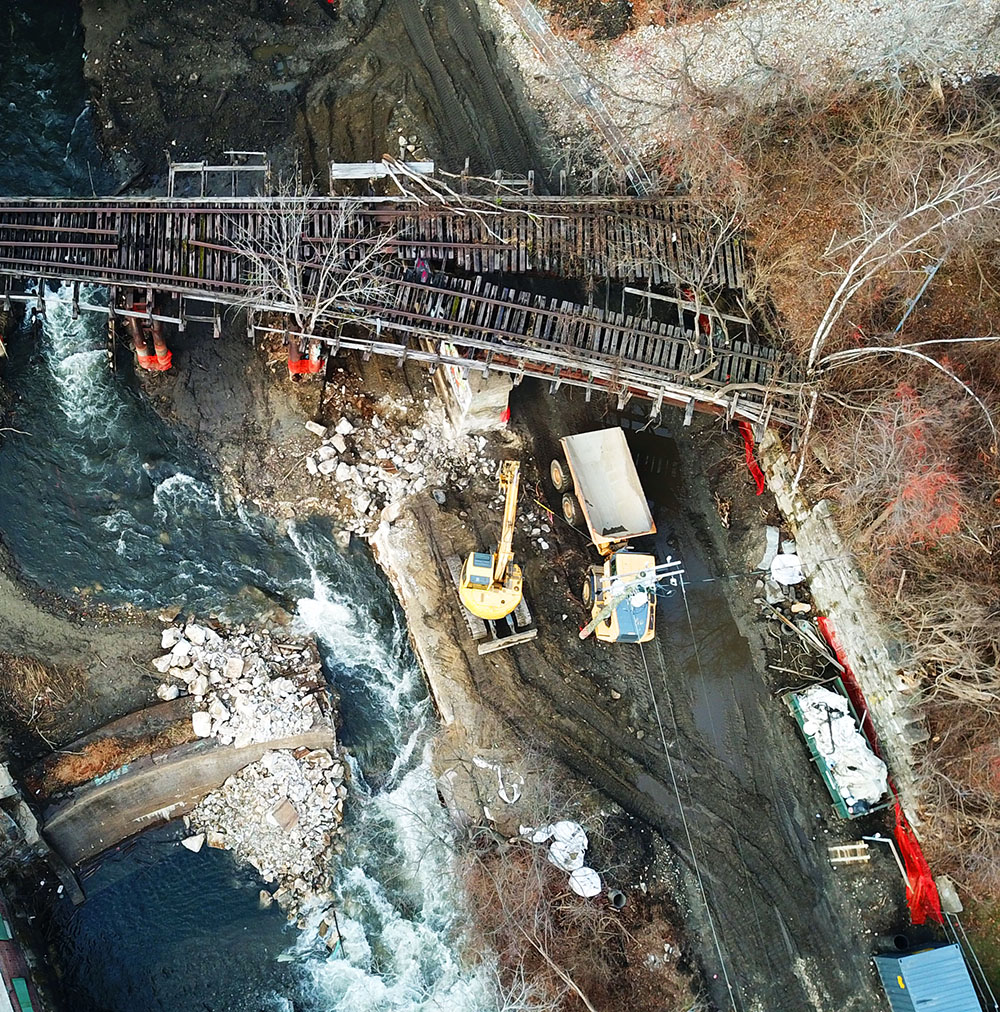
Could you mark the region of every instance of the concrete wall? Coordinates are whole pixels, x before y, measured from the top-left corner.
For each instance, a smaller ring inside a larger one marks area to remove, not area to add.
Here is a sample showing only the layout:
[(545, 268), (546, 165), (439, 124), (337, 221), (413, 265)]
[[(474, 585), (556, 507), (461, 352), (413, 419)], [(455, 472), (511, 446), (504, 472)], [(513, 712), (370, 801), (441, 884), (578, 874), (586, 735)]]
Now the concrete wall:
[(478, 432), (501, 428), (505, 425), (504, 416), (513, 382), (508, 374), (492, 371), (485, 377), (480, 370), (470, 369), (467, 374), (464, 370), (451, 366), (441, 366), (432, 374), (434, 388), (444, 404), (451, 424), (458, 433)]
[(810, 505), (799, 492), (791, 493), (795, 471), (776, 432), (769, 430), (757, 448), (760, 462), (779, 507), (796, 536), (797, 548), (818, 611), (829, 618), (840, 646), (870, 706), (873, 722), (909, 820), (917, 826), (913, 746), (928, 738), (919, 707), (918, 681), (907, 665), (906, 647), (878, 617), (867, 591), (866, 582), (854, 564), (853, 557), (837, 531), (827, 500)]

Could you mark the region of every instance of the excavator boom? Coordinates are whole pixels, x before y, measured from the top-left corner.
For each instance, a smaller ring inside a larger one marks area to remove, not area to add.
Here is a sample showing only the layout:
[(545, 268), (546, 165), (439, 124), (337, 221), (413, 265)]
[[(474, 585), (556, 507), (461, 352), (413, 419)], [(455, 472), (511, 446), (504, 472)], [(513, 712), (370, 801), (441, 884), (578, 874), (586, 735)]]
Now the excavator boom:
[(519, 481), (519, 461), (503, 461), (498, 472), (499, 488), (505, 495), (503, 525), (496, 554), (473, 552), (467, 557), (459, 579), (459, 597), (465, 607), (474, 615), (482, 619), (497, 620), (505, 617), (517, 608), (522, 598), (522, 572), (513, 560), (512, 542), (515, 522)]
[(506, 491), (502, 530), (494, 565), (493, 580), (495, 585), (503, 583), (507, 569), (513, 557), (512, 548), (519, 484), (519, 461), (506, 460), (502, 462), (498, 475), (500, 487)]

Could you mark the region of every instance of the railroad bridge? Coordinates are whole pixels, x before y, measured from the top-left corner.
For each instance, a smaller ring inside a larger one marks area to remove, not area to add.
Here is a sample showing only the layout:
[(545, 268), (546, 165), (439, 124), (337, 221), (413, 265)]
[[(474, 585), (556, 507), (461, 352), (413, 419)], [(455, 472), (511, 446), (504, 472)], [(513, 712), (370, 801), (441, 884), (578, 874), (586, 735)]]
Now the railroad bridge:
[[(682, 200), (610, 196), (567, 197), (503, 192), (487, 198), (426, 190), (393, 196), (0, 199), (0, 288), (5, 306), (18, 299), (43, 310), (42, 283), (72, 283), (74, 308), (107, 313), (112, 341), (116, 319), (124, 319), (139, 350), (142, 319), (159, 335), (165, 322), (184, 327), (189, 320), (216, 320), (226, 306), (246, 308), (250, 332), (282, 331), (290, 342), (290, 362), (348, 349), (462, 371), (493, 371), (544, 379), (555, 389), (564, 384), (612, 392), (621, 404), (633, 396), (649, 399), (654, 413), (666, 402), (755, 421), (795, 422), (794, 379), (773, 350), (753, 342), (750, 321), (740, 303), (746, 266), (742, 244), (727, 223), (704, 219)], [(264, 285), (254, 273), (282, 241), (283, 266), (301, 290), (292, 294), (274, 283), (272, 262)], [(110, 288), (108, 304), (87, 298), (89, 284)], [(308, 303), (313, 310), (306, 329), (290, 310)], [(24, 294), (24, 281), (39, 282), (38, 294)]]

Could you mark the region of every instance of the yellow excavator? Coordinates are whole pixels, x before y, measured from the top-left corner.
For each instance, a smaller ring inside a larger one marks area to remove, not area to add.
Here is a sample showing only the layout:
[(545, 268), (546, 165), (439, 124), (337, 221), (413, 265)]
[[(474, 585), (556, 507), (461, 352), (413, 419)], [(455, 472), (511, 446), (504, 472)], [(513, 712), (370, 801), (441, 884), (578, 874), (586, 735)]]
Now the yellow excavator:
[(519, 483), (519, 461), (502, 461), (498, 474), (499, 489), (505, 496), (503, 524), (498, 547), (495, 555), (479, 552), (471, 552), (462, 568), (459, 583), (459, 596), (462, 603), (473, 615), (485, 620), (496, 620), (504, 618), (516, 609), (522, 600), (522, 573), (520, 567), (514, 563), (512, 547)]

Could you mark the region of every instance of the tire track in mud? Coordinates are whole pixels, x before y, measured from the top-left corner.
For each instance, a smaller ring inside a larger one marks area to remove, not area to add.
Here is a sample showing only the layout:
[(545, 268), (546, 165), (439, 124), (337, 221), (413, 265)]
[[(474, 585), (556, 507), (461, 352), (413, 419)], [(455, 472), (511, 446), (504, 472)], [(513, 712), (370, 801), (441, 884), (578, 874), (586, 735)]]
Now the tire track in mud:
[(475, 172), (491, 172), (497, 167), (520, 174), (544, 164), (533, 136), (538, 121), (522, 106), (515, 83), (506, 77), (493, 38), (481, 19), (475, 0), (385, 0), (354, 41), (322, 76), (312, 81), (303, 116), (316, 163), (314, 170), (321, 172), (327, 155), (337, 160), (365, 160), (379, 157), (383, 151), (396, 152), (396, 129), (417, 133), (421, 149), (449, 171), (460, 171), (467, 155)]
[[(573, 606), (559, 595), (550, 606), (544, 597), (534, 602), (542, 637), (552, 633), (565, 638), (557, 650), (543, 651), (530, 644), (490, 662), (490, 674), (477, 677), (477, 687), (490, 705), (505, 714), (525, 737), (543, 741), (561, 761), (659, 833), (672, 852), (673, 879), (659, 885), (674, 892), (715, 1009), (743, 1012), (861, 1012), (877, 1001), (868, 970), (861, 920), (830, 868), (813, 813), (826, 809), (822, 786), (815, 779), (799, 739), (786, 725), (780, 705), (772, 700), (760, 667), (764, 663), (734, 621), (735, 607), (717, 583), (695, 584), (690, 604), (701, 664), (697, 663), (683, 603), (664, 605), (657, 622), (663, 665), (651, 643), (646, 657), (678, 785), (678, 800), (659, 736), (641, 656), (634, 646), (601, 647), (574, 642), (560, 616)], [(698, 461), (686, 460), (674, 481), (679, 502), (662, 525), (675, 531), (680, 555), (695, 581), (722, 573), (702, 529), (713, 508)], [(583, 407), (577, 420), (564, 402), (557, 420), (548, 398), (517, 403), (531, 430), (582, 431), (597, 424)], [(568, 551), (559, 572), (560, 586), (583, 562)], [(699, 871), (718, 940), (718, 949), (702, 900)], [(724, 979), (727, 972), (733, 985), (732, 999)]]
[[(430, 108), (434, 111), (452, 169), (457, 169), (467, 153), (483, 169), (496, 166), (521, 171), (537, 166), (539, 162), (527, 125), (506, 94), (498, 69), (499, 58), (492, 40), (488, 39), (474, 3), (469, 0), (434, 0), (425, 7), (410, 0), (401, 0), (385, 5), (383, 17), (399, 17), (411, 46), (413, 56), (426, 70), (427, 82), (417, 84)], [(404, 52), (398, 56), (408, 64), (408, 54)]]

